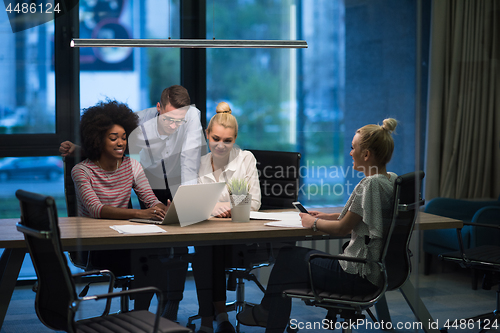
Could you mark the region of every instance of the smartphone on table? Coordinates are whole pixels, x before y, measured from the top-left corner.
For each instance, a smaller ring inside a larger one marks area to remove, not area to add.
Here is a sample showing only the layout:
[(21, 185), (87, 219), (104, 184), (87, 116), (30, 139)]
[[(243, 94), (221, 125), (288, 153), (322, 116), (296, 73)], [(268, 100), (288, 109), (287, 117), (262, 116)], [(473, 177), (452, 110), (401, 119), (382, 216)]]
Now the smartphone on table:
[(306, 213), (309, 214), (309, 213), (300, 202), (294, 202), (292, 203), (297, 210), (302, 213)]

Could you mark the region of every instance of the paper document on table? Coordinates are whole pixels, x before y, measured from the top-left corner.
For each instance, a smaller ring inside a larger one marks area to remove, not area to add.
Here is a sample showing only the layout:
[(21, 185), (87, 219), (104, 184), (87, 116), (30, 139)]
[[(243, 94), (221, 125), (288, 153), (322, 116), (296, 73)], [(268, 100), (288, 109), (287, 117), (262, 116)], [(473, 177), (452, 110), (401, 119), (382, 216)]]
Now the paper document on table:
[(155, 233), (159, 233), (166, 232), (166, 230), (165, 230), (160, 227), (156, 225), (150, 225), (144, 224), (146, 225), (116, 225), (110, 226), (110, 228), (124, 234), (140, 234)]
[(271, 212), (273, 213), (265, 212), (259, 212), (251, 211), (250, 213), (250, 217), (251, 219), (262, 220), (271, 220), (280, 221), (286, 219), (294, 219), (299, 218), (298, 213), (297, 211), (279, 212)]
[(266, 226), (283, 227), (289, 227), (298, 228), (296, 227), (302, 228), (302, 223), (299, 214), (299, 212), (281, 212), (277, 213), (267, 213), (272, 215), (274, 221), (269, 222), (265, 223)]
[(300, 228), (305, 228), (302, 226), (302, 222), (300, 220), (296, 221), (292, 220), (285, 220), (283, 221), (274, 221), (265, 223), (266, 226), (277, 227)]
[(261, 212), (251, 211), (250, 214), (250, 219), (255, 220), (280, 220), (281, 218), (279, 214), (281, 213), (277, 213)]

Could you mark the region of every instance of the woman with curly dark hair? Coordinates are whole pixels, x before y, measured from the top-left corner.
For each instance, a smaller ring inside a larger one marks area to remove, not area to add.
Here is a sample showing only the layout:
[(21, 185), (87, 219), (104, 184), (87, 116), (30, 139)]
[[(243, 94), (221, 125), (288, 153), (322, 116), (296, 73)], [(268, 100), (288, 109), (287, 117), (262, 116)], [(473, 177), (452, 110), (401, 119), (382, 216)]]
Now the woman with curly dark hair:
[[(76, 187), (79, 215), (96, 218), (123, 219), (137, 218), (152, 219), (163, 219), (167, 208), (154, 194), (139, 162), (124, 155), (127, 145), (127, 139), (129, 135), (138, 125), (138, 117), (127, 105), (114, 101), (100, 102), (100, 103), (85, 110), (81, 118), (80, 131), (82, 146), (88, 158), (75, 166), (72, 170), (72, 177)], [(147, 209), (128, 209), (132, 188), (137, 194), (139, 199), (146, 205)]]

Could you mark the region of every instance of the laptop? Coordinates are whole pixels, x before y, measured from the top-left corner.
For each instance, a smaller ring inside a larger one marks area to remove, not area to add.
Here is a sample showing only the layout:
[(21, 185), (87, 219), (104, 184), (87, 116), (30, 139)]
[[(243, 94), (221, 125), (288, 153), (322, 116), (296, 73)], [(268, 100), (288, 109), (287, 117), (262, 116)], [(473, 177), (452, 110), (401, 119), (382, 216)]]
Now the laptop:
[(203, 221), (209, 218), (225, 186), (225, 182), (218, 182), (216, 183), (211, 183), (188, 185), (183, 185), (179, 186), (163, 220), (137, 219), (131, 219), (128, 221), (163, 225), (170, 224), (176, 224), (182, 227)]

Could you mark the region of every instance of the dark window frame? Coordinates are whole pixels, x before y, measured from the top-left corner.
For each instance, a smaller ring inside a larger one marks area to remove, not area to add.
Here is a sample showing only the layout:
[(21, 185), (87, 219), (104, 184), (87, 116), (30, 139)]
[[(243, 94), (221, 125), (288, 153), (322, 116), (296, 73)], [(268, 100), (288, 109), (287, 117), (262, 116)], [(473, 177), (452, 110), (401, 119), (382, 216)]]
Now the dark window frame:
[(78, 20), (78, 5), (67, 13), (54, 20), (55, 27), (54, 32), (55, 95), (56, 132), (52, 134), (0, 134), (0, 157), (48, 156), (54, 155), (58, 155), (59, 144), (65, 140), (72, 140), (76, 141), (77, 131), (77, 121), (79, 118), (79, 50), (74, 48), (70, 48), (70, 40), (78, 36), (79, 31)]

